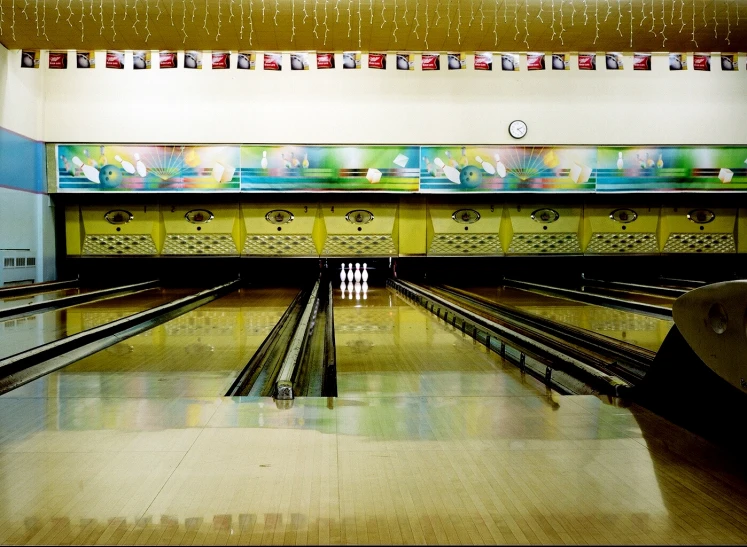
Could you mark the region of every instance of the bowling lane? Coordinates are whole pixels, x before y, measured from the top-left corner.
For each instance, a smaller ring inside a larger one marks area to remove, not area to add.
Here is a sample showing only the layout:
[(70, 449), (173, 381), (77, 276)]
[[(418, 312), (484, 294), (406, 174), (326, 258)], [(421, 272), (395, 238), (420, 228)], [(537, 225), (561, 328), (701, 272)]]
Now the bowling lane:
[(465, 287), (461, 289), (500, 304), (507, 305), (558, 322), (589, 330), (653, 351), (658, 350), (674, 322), (670, 319), (661, 319), (647, 315), (543, 295), (508, 287)]
[(600, 288), (587, 286), (582, 291), (591, 294), (597, 294), (627, 300), (638, 303), (655, 305), (665, 307), (671, 309), (676, 298), (642, 292), (615, 289), (611, 288)]
[(110, 298), (66, 308), (4, 321), (0, 321), (0, 358), (4, 358), (35, 347), (145, 310), (157, 306), (193, 293), (198, 290), (179, 290), (154, 288), (134, 294)]
[(76, 295), (85, 292), (78, 288), (67, 288), (69, 289), (54, 290), (46, 292), (34, 294), (14, 296), (9, 296), (0, 298), (0, 309), (10, 308), (54, 300), (64, 297)]
[(503, 363), (498, 355), (487, 352), (485, 348), (424, 310), (409, 303), (388, 288), (369, 288), (365, 299), (342, 298), (340, 289), (334, 289), (334, 316), (336, 347), (338, 395), (342, 397), (417, 396), (520, 396), (546, 394), (545, 388), (531, 378), (522, 379), (517, 367)]
[(295, 289), (241, 289), (149, 330), (132, 337), (6, 394), (10, 397), (51, 397), (64, 398), (87, 397), (171, 398), (186, 397), (218, 397), (223, 395), (280, 318), (299, 290)]

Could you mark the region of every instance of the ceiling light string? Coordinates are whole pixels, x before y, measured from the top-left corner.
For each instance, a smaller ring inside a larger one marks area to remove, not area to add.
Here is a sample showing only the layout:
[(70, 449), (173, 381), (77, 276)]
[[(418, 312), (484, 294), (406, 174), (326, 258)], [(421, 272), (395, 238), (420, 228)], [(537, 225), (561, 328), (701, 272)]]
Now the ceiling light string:
[(84, 23), (85, 7), (84, 2), (85, 1), (81, 0), (81, 16), (79, 21), (81, 30), (81, 43), (83, 43), (84, 39)]
[(15, 41), (15, 0), (13, 0), (12, 5), (12, 13), (11, 32), (13, 41)]
[(145, 32), (146, 30), (145, 42), (147, 43), (149, 38), (151, 34), (149, 30), (149, 0), (145, 0), (146, 5), (145, 12)]
[(100, 36), (102, 36), (103, 35), (104, 27), (103, 4), (103, 0), (100, 0), (99, 11), (100, 31)]
[(348, 15), (348, 33), (347, 37), (350, 38), (350, 35), (352, 31), (352, 23), (351, 25), (352, 18), (352, 14), (351, 10), (352, 4), (352, 0), (348, 0), (348, 5), (347, 9)]
[[(69, 12), (69, 14), (66, 20), (71, 28), (73, 27), (71, 19), (73, 15), (72, 2), (72, 0), (69, 0), (69, 3), (67, 8)], [(15, 10), (13, 7), (13, 17), (15, 14)], [(14, 1), (13, 4), (14, 6)]]
[(273, 15), (274, 21), (275, 26), (277, 27), (277, 16), (280, 12), (279, 9), (278, 0), (275, 0), (275, 10)]
[(617, 0), (618, 12), (618, 18), (617, 29), (616, 29), (619, 33), (622, 38), (622, 34), (621, 27), (622, 21), (621, 0)]
[(113, 2), (112, 5), (113, 8), (112, 13), (111, 25), (112, 33), (112, 41), (114, 42), (116, 39), (115, 21), (116, 11), (116, 2)]
[(451, 0), (448, 0), (447, 7), (447, 37), (451, 36), (450, 35), (451, 22), (450, 13)]
[(93, 21), (95, 22), (94, 6), (94, 0), (90, 0), (89, 13), (90, 16)]
[(315, 0), (314, 5), (313, 15), (314, 21), (313, 33), (316, 39), (318, 39), (317, 26), (318, 28), (318, 17), (317, 13), (318, 1), (320, 0)]
[(205, 14), (203, 28), (208, 35), (209, 35), (209, 31), (207, 26), (208, 14), (209, 13), (208, 0), (206, 0), (205, 5)]
[[(26, 12), (27, 7), (30, 5), (28, 1), (29, 0), (24, 0), (25, 3), (23, 8), (22, 13), (25, 17), (26, 20), (28, 20), (28, 15)], [(82, 3), (84, 2), (81, 0), (81, 4)]]
[(536, 16), (536, 18), (540, 20), (542, 24), (544, 22), (542, 18), (541, 15), (543, 12), (543, 0), (540, 0), (540, 7), (538, 12)]
[(584, 18), (584, 26), (586, 26), (588, 22), (588, 2), (587, 0), (583, 0), (584, 8), (583, 14)]
[[(42, 33), (46, 40), (49, 41), (49, 39), (46, 33), (46, 1), (42, 1)], [(103, 24), (103, 18), (102, 20), (102, 26)]]
[(698, 45), (696, 40), (695, 39), (695, 0), (692, 0), (692, 29), (691, 40), (695, 45), (695, 49), (698, 49)]
[[(157, 21), (159, 21), (162, 13), (161, 5), (160, 4), (160, 0), (157, 0), (156, 4), (158, 9)], [(172, 0), (172, 4), (173, 4), (173, 0)], [(173, 23), (172, 21), (172, 25), (173, 27)]]
[(634, 19), (633, 12), (633, 0), (630, 0), (629, 14), (630, 20), (630, 47), (632, 47), (633, 37), (633, 23)]
[(555, 36), (556, 36), (555, 25), (555, 15), (554, 4), (554, 0), (551, 0), (552, 12), (552, 21), (551, 28), (552, 32), (551, 41), (553, 41)]
[(737, 0), (735, 0), (736, 12), (736, 24), (738, 27), (740, 18), (739, 7), (739, 1)]
[(473, 22), (475, 18), (474, 13), (474, 0), (470, 0), (470, 20), (468, 24), (469, 27), (471, 28)]
[(437, 0), (436, 10), (435, 8), (436, 21), (434, 22), (434, 26), (438, 26), (438, 24), (440, 20), (440, 15), (439, 11), (440, 7), (440, 0)]
[(496, 45), (497, 47), (498, 41), (498, 34), (497, 30), (498, 20), (498, 0), (494, 0), (496, 1), (494, 12), (494, 31), (495, 40), (494, 45)]
[(385, 13), (385, 6), (386, 8), (385, 0), (382, 0), (382, 8), (381, 12), (382, 18), (382, 22), (380, 28), (383, 28), (386, 22)]
[(397, 38), (396, 33), (398, 29), (398, 25), (396, 20), (397, 18), (397, 0), (394, 0), (393, 16), (393, 20), (394, 26), (392, 34), (395, 43), (397, 42)]
[(561, 42), (561, 45), (564, 45), (563, 34), (565, 30), (564, 25), (564, 18), (563, 5), (564, 1), (562, 0), (561, 0), (560, 7), (560, 25), (561, 29), (559, 35), (558, 35)]
[[(55, 9), (55, 10), (57, 13), (57, 17), (55, 21), (55, 24), (57, 24), (61, 16), (61, 13), (59, 9), (59, 0), (56, 0)], [(2, 2), (0, 0), (0, 6), (2, 6)]]
[[(240, 32), (240, 40), (243, 40), (244, 22), (244, 5), (243, 0), (240, 0), (240, 19), (241, 23)], [(295, 28), (294, 26), (294, 30), (295, 32)]]
[(0, 35), (4, 34), (3, 33), (2, 28), (4, 21), (4, 11), (2, 5), (2, 1), (0, 0)]
[(703, 0), (703, 8), (702, 13), (703, 17), (704, 27), (707, 27), (706, 10), (706, 0)]
[(183, 7), (182, 16), (182, 24), (181, 31), (183, 35), (183, 44), (186, 43), (186, 40), (188, 36), (186, 32), (186, 10), (187, 12), (186, 0), (182, 0)]
[(595, 22), (595, 36), (593, 44), (594, 43), (595, 45), (599, 37), (599, 27), (598, 6), (598, 0), (595, 0), (595, 12), (594, 16)]
[(420, 40), (419, 33), (418, 34), (419, 22), (418, 18), (419, 8), (419, 0), (416, 0), (415, 5), (415, 13), (413, 19), (415, 24), (413, 28), (413, 32), (418, 40)]
[(336, 23), (339, 23), (339, 4), (340, 0), (336, 0), (335, 8), (336, 14)]
[[(407, 20), (408, 10), (409, 10), (407, 1), (405, 0), (405, 10), (403, 14), (402, 19), (407, 24), (409, 24)], [(474, 0), (470, 0), (472, 1)]]
[(373, 0), (369, 0), (370, 21), (370, 23), (369, 24), (373, 25), (374, 15), (374, 11)]
[(514, 39), (513, 37), (514, 42), (515, 42), (520, 33), (519, 31), (518, 24), (518, 0), (514, 0), (514, 14), (515, 32)]
[(306, 0), (303, 0), (303, 9), (304, 17), (301, 23), (305, 25), (306, 21), (306, 20), (309, 16), (307, 12), (306, 4)]
[(230, 0), (229, 9), (229, 14), (230, 12), (229, 19), (229, 23), (233, 21), (234, 15), (233, 8), (234, 4), (234, 0)]
[(529, 35), (528, 22), (529, 13), (528, 6), (528, 0), (525, 0), (524, 5), (525, 3), (525, 8), (524, 27), (525, 33), (524, 42), (527, 51), (529, 50), (529, 46), (528, 39)]
[(483, 8), (484, 6), (484, 0), (481, 0), (479, 9), (480, 17), (480, 27), (481, 31), (483, 30), (484, 26), (484, 21), (485, 17)]
[(570, 0), (571, 5), (573, 10), (571, 14), (571, 25), (573, 28), (574, 24), (574, 19), (576, 11), (574, 0)]
[(134, 6), (135, 16), (135, 20), (132, 26), (132, 27), (135, 31), (136, 35), (139, 35), (136, 26), (139, 21), (138, 4), (138, 0), (135, 0)]
[(425, 0), (425, 25), (424, 44), (426, 51), (428, 48), (428, 43), (429, 23), (429, 13), (428, 6), (429, 0)]
[(713, 18), (714, 22), (714, 34), (716, 39), (718, 38), (717, 29), (718, 25), (717, 18), (717, 2), (714, 1), (714, 14)]
[(647, 16), (645, 12), (645, 0), (642, 0), (641, 7), (642, 18), (639, 23), (639, 27), (642, 26), (644, 21), (646, 20)]
[(679, 30), (680, 34), (685, 26), (684, 17), (684, 0), (681, 0), (680, 9), (680, 14), (681, 24), (680, 31)]
[(607, 8), (607, 12), (605, 16), (604, 22), (606, 22), (608, 18), (611, 13), (612, 9), (611, 5), (610, 0), (606, 0)]
[(250, 46), (253, 45), (253, 0), (249, 0), (249, 42)]
[(39, 28), (38, 7), (38, 0), (35, 0), (34, 14), (35, 18), (36, 27), (37, 31), (36, 35), (38, 38), (39, 34)]
[(126, 20), (127, 16), (128, 6), (128, 2), (129, 1), (125, 0), (124, 13), (123, 20)]
[(221, 0), (218, 0), (217, 12), (218, 16), (217, 25), (217, 31), (215, 39), (215, 41), (218, 41), (218, 39), (221, 33), (220, 32), (222, 24), (221, 15)]
[(460, 30), (461, 26), (461, 1), (458, 1), (457, 14), (457, 25), (456, 27), (458, 39), (458, 45), (461, 45), (461, 34)]
[(327, 8), (328, 0), (325, 0), (324, 9), (324, 15), (325, 15), (323, 24), (324, 24), (325, 30), (324, 37), (324, 41), (323, 43), (326, 47), (326, 43), (328, 31), (327, 19), (328, 21)]
[(361, 0), (358, 0), (358, 47), (360, 50), (361, 46), (361, 35), (362, 37), (361, 28), (361, 20), (362, 16), (361, 11)]
[(663, 38), (662, 47), (663, 50), (665, 48), (665, 44), (667, 40), (667, 38), (665, 34), (665, 30), (667, 26), (666, 24), (665, 17), (665, 4), (666, 0), (662, 0), (662, 20), (663, 26), (660, 34)]
[(729, 4), (728, 0), (726, 2), (727, 27), (727, 33), (725, 39), (726, 43), (730, 45), (730, 37), (729, 39), (730, 33), (730, 11)]
[(650, 27), (649, 33), (653, 34), (655, 38), (656, 34), (655, 29), (655, 23), (654, 4), (654, 0), (651, 0), (651, 7), (650, 14), (652, 19), (651, 28)]
[[(194, 23), (194, 21), (197, 9), (197, 4), (196, 6), (195, 0), (191, 0), (192, 13), (191, 16), (191, 22)], [(187, 0), (183, 0), (185, 1)]]
[(674, 26), (673, 25), (673, 22), (674, 12), (676, 8), (675, 6), (676, 2), (676, 0), (672, 0), (672, 3), (670, 15), (670, 25)]
[(265, 19), (265, 11), (266, 7), (265, 4), (265, 0), (262, 0), (262, 22), (264, 25)]

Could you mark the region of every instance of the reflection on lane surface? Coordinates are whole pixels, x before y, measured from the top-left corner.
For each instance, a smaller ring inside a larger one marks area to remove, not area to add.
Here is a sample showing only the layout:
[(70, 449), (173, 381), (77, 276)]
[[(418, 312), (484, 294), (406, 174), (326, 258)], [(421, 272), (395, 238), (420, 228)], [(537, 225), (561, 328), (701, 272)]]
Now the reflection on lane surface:
[(53, 311), (46, 312), (0, 322), (0, 358), (4, 358), (15, 354), (112, 321), (126, 317), (195, 292), (195, 290), (165, 290), (156, 288), (134, 294), (111, 298)]
[(446, 326), (429, 313), (411, 305), (391, 291), (380, 288), (369, 289), (366, 300), (341, 299), (341, 290), (334, 289), (334, 308), (338, 393), (342, 397), (348, 396), (477, 395), (535, 395), (540, 384), (529, 378), (522, 380), (517, 368), (505, 365), (506, 374), (495, 373), (503, 368), (500, 358), (450, 326)]
[(69, 289), (64, 289), (35, 294), (12, 296), (8, 296), (0, 298), (0, 309), (11, 308), (47, 301), (54, 300), (65, 297), (80, 294), (84, 292), (77, 288), (67, 288)]
[(87, 357), (60, 370), (28, 384), (8, 394), (13, 397), (216, 397), (223, 395), (281, 316), (297, 292), (297, 289), (241, 289)]
[(508, 305), (527, 312), (558, 322), (593, 331), (652, 351), (657, 352), (673, 323), (671, 319), (661, 319), (639, 313), (627, 312), (610, 308), (542, 295), (508, 287), (465, 287), (464, 290), (500, 304)]

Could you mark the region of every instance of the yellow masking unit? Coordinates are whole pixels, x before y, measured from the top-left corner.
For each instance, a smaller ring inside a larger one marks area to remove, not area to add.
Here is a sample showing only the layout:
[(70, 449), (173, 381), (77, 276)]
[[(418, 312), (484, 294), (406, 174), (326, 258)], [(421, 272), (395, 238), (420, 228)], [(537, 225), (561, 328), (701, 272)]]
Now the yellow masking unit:
[(690, 206), (692, 207), (662, 208), (659, 239), (663, 247), (661, 252), (668, 253), (737, 253), (735, 235), (737, 210), (729, 208), (710, 208), (706, 206)]
[(506, 206), (501, 223), (501, 242), (508, 255), (543, 254), (581, 254), (580, 234), (582, 207), (555, 206), (550, 204), (514, 204)]
[(747, 209), (740, 208), (738, 212), (737, 227), (737, 253), (747, 253)]
[(164, 225), (164, 234), (163, 255), (238, 255), (241, 238), (242, 226), (238, 204), (211, 204), (175, 205), (164, 203), (161, 208)]
[(66, 245), (66, 252), (68, 256), (78, 256), (82, 254), (83, 240), (83, 230), (81, 213), (79, 205), (67, 205), (65, 208), (65, 223)]
[(645, 207), (633, 205), (622, 206), (597, 206), (584, 208), (583, 217), (582, 244), (585, 254), (659, 254), (657, 235), (660, 207)]
[(241, 207), (246, 235), (243, 242), (242, 255), (252, 256), (318, 257), (320, 249), (315, 245), (313, 236), (316, 225), (323, 222), (319, 216), (317, 202), (307, 202), (281, 203), (242, 203)]
[(428, 203), (427, 239), (428, 256), (496, 256), (504, 254), (500, 242), (500, 232), (503, 204), (469, 204), (465, 205), (451, 204), (434, 204)]
[(320, 213), (323, 220), (320, 231), (315, 234), (315, 240), (321, 241), (322, 256), (396, 256), (398, 252), (398, 233), (397, 204), (384, 202), (378, 204), (346, 202), (342, 203), (325, 203), (320, 206)]
[[(158, 253), (157, 244), (160, 239), (161, 230), (158, 205), (149, 205), (117, 204), (104, 206), (98, 205), (80, 205), (80, 216), (82, 223), (82, 245), (81, 254), (85, 256), (154, 255)], [(70, 222), (72, 229), (74, 213), (71, 209), (69, 217), (66, 210), (66, 222)]]

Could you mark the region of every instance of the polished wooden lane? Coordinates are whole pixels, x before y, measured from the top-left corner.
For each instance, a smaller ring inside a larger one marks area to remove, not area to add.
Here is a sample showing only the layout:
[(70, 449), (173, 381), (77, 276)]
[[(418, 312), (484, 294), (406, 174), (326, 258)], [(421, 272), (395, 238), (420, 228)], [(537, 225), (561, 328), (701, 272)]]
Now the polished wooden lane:
[[(270, 398), (162, 397), (158, 393), (139, 398), (105, 394), (87, 397), (0, 397), (0, 544), (304, 545), (309, 544), (742, 544), (747, 543), (747, 492), (742, 461), (639, 407), (589, 396), (559, 396), (490, 354), (421, 309), (409, 306), (380, 288), (369, 293), (366, 302), (334, 302), (340, 376), (347, 374), (347, 394), (335, 399), (298, 398), (291, 408), (280, 409)], [(473, 375), (488, 383), (490, 375), (507, 377), (482, 389), (468, 378)], [(443, 374), (464, 387), (433, 379)], [(403, 383), (387, 376), (407, 376)]]
[(27, 316), (15, 319), (0, 321), (0, 358), (4, 358), (49, 342), (137, 313), (195, 292), (194, 290), (169, 289), (150, 289), (139, 293), (110, 298), (62, 309)]
[(72, 397), (210, 397), (223, 395), (281, 316), (297, 292), (295, 289), (241, 289), (103, 350), (9, 393), (9, 397), (35, 397), (39, 396)]
[(631, 312), (544, 295), (508, 287), (464, 287), (464, 290), (504, 305), (509, 305), (551, 320), (594, 331), (613, 338), (657, 352), (673, 324), (671, 319), (659, 318), (639, 313)]
[(81, 294), (80, 288), (69, 288), (67, 289), (55, 290), (41, 293), (15, 296), (8, 296), (0, 298), (0, 309), (17, 307), (45, 301), (53, 300), (64, 297)]

